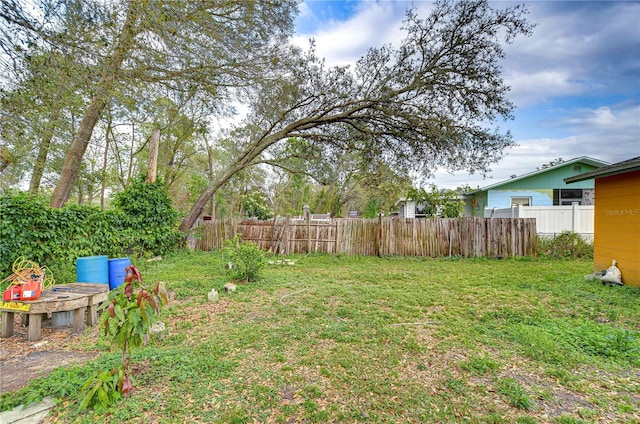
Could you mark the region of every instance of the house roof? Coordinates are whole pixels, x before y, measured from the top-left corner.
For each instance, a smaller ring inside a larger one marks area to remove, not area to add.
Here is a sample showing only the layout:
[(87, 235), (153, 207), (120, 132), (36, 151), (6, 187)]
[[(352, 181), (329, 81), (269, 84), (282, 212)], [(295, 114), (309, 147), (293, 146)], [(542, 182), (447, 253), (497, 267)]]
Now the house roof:
[(611, 176), (634, 171), (640, 170), (640, 156), (599, 168), (595, 170), (564, 179), (565, 183), (572, 183), (594, 178)]
[(409, 201), (415, 201), (412, 199), (408, 199), (405, 197), (399, 199), (394, 203), (394, 207), (396, 207), (402, 204), (404, 204), (408, 202)]
[[(405, 204), (409, 202), (417, 202), (413, 199), (409, 198), (403, 197), (399, 199), (394, 203), (394, 207), (396, 207)], [(453, 200), (456, 199), (459, 201), (464, 201), (465, 197), (465, 195), (457, 195), (453, 198), (449, 198), (449, 200)]]
[(597, 167), (603, 167), (609, 165), (609, 162), (607, 162), (585, 156), (581, 156), (567, 161), (562, 162), (556, 165), (541, 169), (506, 180), (487, 186), (478, 189), (465, 194), (469, 195), (488, 190), (507, 184), (551, 171), (562, 167), (576, 163), (583, 163)]

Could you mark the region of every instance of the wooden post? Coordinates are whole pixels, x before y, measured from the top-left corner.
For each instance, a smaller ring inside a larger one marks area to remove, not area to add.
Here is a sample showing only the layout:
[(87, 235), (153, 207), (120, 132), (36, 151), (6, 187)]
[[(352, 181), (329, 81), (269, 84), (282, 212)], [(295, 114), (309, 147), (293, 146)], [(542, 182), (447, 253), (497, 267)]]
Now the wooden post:
[(380, 212), (378, 215), (378, 229), (377, 246), (376, 244), (377, 249), (376, 256), (380, 257), (381, 256), (381, 252), (382, 232), (382, 215)]
[(74, 333), (81, 333), (85, 328), (85, 321), (86, 307), (82, 307), (74, 310), (74, 318), (73, 322), (72, 329)]
[(339, 248), (340, 244), (339, 234), (341, 230), (341, 220), (337, 220), (336, 223), (335, 234), (335, 238), (334, 249), (333, 254), (336, 255), (339, 253)]
[[(284, 252), (281, 254), (285, 255), (290, 253), (290, 238), (288, 234), (289, 228), (290, 219), (290, 215), (287, 215), (286, 217), (284, 226), (283, 231), (283, 238)], [(285, 239), (286, 237), (286, 241), (285, 243)]]
[(287, 214), (284, 222), (282, 230), (276, 242), (276, 247), (274, 251), (274, 254), (283, 254), (283, 255), (287, 253), (286, 250), (287, 246), (285, 244), (284, 251), (283, 250), (284, 240), (288, 224), (290, 219), (290, 215)]
[(42, 314), (37, 313), (35, 314), (30, 314), (28, 330), (28, 341), (36, 341), (40, 340), (41, 334)]
[(148, 183), (155, 183), (157, 176), (157, 170), (158, 150), (160, 134), (160, 129), (154, 129), (151, 135), (149, 145), (149, 159), (147, 176), (145, 182)]
[(12, 336), (14, 332), (14, 312), (8, 311), (2, 311), (2, 327), (1, 338), (7, 338)]
[(307, 254), (311, 253), (311, 242), (310, 221), (310, 210), (309, 205), (304, 205), (303, 210), (307, 228)]
[(452, 256), (452, 242), (453, 230), (452, 225), (453, 227), (453, 223), (451, 220), (449, 223), (449, 253), (449, 258), (453, 257)]
[[(272, 250), (273, 248), (276, 230), (277, 229), (276, 224), (277, 224), (278, 216), (277, 215), (275, 216), (274, 217), (271, 232), (271, 234), (269, 244), (269, 250)], [(275, 250), (274, 253), (276, 253)]]

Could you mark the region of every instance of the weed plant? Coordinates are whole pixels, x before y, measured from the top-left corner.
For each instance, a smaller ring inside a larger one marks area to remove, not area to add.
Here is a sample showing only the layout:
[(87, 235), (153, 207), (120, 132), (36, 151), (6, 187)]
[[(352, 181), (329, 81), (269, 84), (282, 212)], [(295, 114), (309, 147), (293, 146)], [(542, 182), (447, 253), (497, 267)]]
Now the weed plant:
[(569, 231), (564, 231), (558, 235), (548, 236), (539, 236), (537, 243), (539, 256), (551, 258), (574, 259), (580, 258), (589, 259), (593, 259), (593, 244), (586, 241), (580, 234)]

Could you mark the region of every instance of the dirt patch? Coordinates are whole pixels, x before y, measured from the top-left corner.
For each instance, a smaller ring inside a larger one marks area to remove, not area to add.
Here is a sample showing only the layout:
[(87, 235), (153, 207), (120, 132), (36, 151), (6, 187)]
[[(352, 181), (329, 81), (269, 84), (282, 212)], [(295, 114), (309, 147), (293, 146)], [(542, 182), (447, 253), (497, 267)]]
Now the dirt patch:
[(0, 385), (3, 392), (8, 392), (16, 390), (28, 384), (30, 380), (40, 377), (48, 375), (57, 368), (61, 366), (73, 363), (84, 363), (96, 357), (97, 353), (89, 352), (54, 351), (46, 350), (44, 351), (34, 351), (22, 357), (16, 357), (1, 363), (2, 373), (0, 380)]
[(0, 362), (0, 392), (4, 393), (17, 390), (27, 385), (31, 380), (48, 375), (58, 367), (70, 364), (81, 364), (89, 361), (97, 356), (98, 352), (83, 350), (80, 345), (84, 336), (73, 334), (70, 327), (52, 328), (49, 320), (43, 320), (40, 340), (36, 342), (28, 342), (28, 329), (22, 325), (21, 315), (16, 315), (14, 334), (11, 338), (1, 339)]

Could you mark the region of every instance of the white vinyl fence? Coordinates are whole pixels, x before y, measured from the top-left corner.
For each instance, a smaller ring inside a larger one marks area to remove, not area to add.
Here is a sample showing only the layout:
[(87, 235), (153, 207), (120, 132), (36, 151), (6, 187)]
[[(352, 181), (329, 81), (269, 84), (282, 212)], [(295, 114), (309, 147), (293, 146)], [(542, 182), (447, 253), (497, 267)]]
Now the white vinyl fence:
[(572, 231), (580, 234), (585, 240), (592, 240), (594, 231), (594, 205), (582, 206), (576, 203), (569, 206), (515, 206), (511, 208), (494, 209), (485, 208), (485, 218), (535, 218), (537, 231), (538, 235), (551, 237), (564, 231)]

